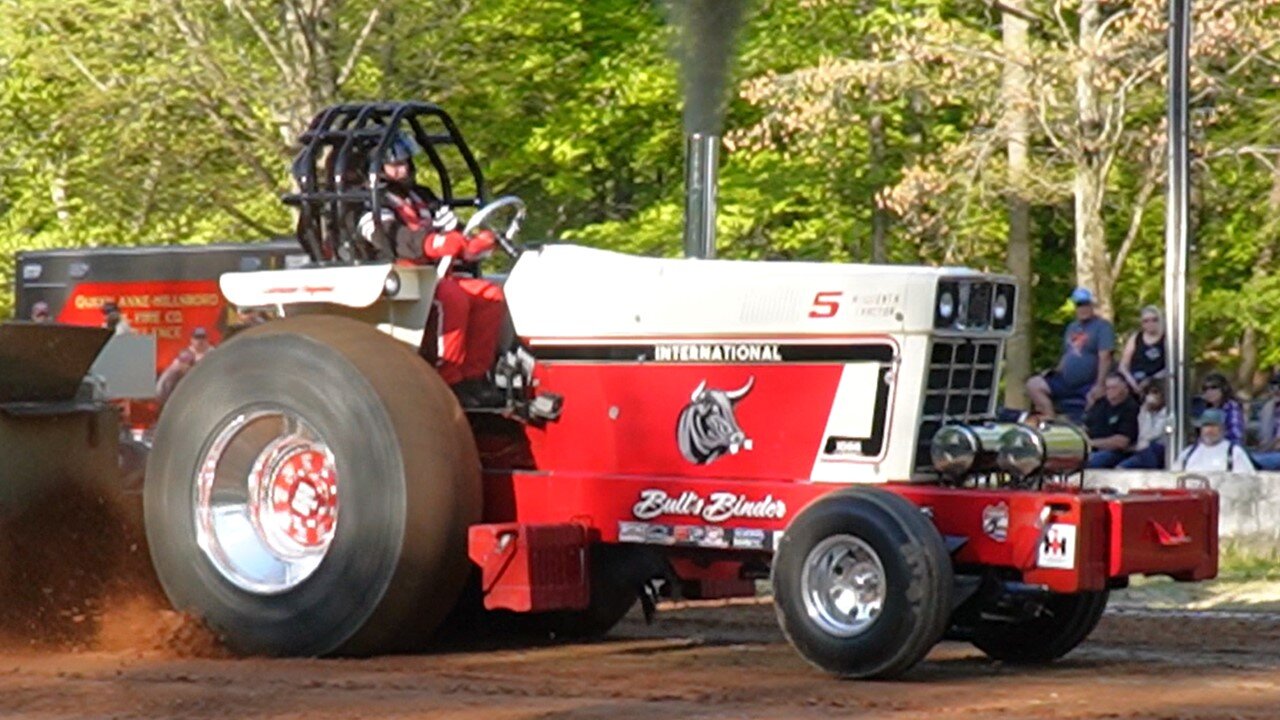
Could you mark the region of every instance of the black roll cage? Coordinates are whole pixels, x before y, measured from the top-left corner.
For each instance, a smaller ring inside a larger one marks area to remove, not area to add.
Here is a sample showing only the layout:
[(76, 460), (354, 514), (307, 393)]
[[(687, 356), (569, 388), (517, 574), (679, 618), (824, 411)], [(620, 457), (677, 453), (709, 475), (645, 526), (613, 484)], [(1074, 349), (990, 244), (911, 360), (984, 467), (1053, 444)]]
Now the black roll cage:
[[(300, 147), (290, 167), (298, 191), (281, 196), (285, 203), (299, 208), (296, 238), (315, 264), (329, 264), (380, 260), (378, 249), (359, 237), (356, 226), (359, 215), (370, 211), (378, 218), (384, 205), (385, 183), (378, 175), (386, 153), (399, 132), (407, 131), (424, 152), (436, 174), (439, 199), (450, 207), (481, 207), (490, 201), (481, 169), (451, 117), (436, 104), (410, 101), (336, 104), (319, 112), (298, 139)], [(461, 196), (455, 194), (455, 183), (439, 149), (454, 147), (470, 174), (476, 194)], [(394, 253), (394, 244), (383, 251)]]

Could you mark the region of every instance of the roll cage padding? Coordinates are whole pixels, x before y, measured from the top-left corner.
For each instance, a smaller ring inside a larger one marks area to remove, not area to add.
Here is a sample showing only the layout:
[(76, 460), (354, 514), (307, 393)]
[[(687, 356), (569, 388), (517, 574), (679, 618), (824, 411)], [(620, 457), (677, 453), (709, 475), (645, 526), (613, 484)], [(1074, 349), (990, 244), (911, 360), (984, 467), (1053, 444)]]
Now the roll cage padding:
[[(333, 105), (319, 112), (298, 139), (299, 148), (290, 168), (298, 190), (281, 197), (284, 202), (300, 209), (296, 237), (314, 264), (325, 264), (378, 259), (378, 249), (362, 241), (355, 227), (361, 213), (371, 210), (377, 218), (384, 205), (385, 186), (378, 174), (387, 151), (400, 130), (408, 131), (425, 153), (437, 176), (439, 200), (452, 207), (481, 207), (490, 200), (481, 169), (451, 117), (436, 104), (421, 102), (375, 102)], [(470, 175), (475, 191), (473, 195), (456, 195), (456, 183), (440, 150), (449, 147), (455, 148)], [(394, 246), (383, 250), (394, 255)]]

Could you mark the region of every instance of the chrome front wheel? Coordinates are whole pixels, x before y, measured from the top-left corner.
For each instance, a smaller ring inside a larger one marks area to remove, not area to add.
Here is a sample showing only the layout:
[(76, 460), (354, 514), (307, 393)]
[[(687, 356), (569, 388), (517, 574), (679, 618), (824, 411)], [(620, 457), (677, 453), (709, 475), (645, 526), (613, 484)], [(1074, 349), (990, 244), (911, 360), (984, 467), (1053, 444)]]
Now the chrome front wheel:
[(845, 533), (829, 537), (813, 547), (805, 560), (801, 584), (801, 592), (806, 613), (813, 622), (833, 636), (845, 638), (852, 637), (866, 631), (878, 618), (884, 605), (886, 593), (886, 578), (883, 564), (873, 548), (860, 538)]

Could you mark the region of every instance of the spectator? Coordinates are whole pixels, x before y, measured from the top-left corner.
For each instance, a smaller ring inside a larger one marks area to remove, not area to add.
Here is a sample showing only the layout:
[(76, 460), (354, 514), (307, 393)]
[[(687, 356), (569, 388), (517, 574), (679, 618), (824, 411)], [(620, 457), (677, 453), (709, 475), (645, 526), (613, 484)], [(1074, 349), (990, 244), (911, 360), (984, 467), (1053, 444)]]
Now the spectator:
[(1128, 384), (1123, 375), (1118, 372), (1112, 372), (1105, 377), (1103, 400), (1093, 403), (1086, 412), (1085, 425), (1091, 451), (1088, 462), (1089, 468), (1113, 468), (1128, 456), (1138, 437), (1138, 406), (1130, 395)]
[(1227, 413), (1219, 408), (1206, 408), (1195, 422), (1200, 431), (1196, 442), (1185, 450), (1180, 458), (1180, 469), (1187, 471), (1214, 472), (1252, 472), (1254, 467), (1248, 455), (1240, 445), (1226, 437)]
[(188, 373), (195, 363), (196, 359), (190, 350), (183, 349), (160, 376), (157, 382), (156, 393), (158, 405), (162, 408), (180, 381)]
[(1096, 315), (1091, 292), (1080, 286), (1071, 293), (1071, 300), (1075, 306), (1076, 318), (1065, 329), (1063, 343), (1063, 353), (1055, 370), (1029, 378), (1026, 387), (1036, 413), (1046, 419), (1054, 417), (1056, 403), (1084, 409), (1104, 394), (1104, 380), (1111, 368), (1115, 341), (1114, 330), (1110, 322)]
[(1205, 378), (1202, 384), (1201, 398), (1205, 409), (1218, 409), (1223, 412), (1225, 419), (1225, 437), (1231, 443), (1242, 445), (1245, 440), (1245, 425), (1243, 408), (1240, 402), (1235, 398), (1233, 389), (1224, 374), (1217, 372), (1211, 372)]
[(1122, 352), (1119, 368), (1134, 391), (1140, 394), (1146, 384), (1155, 378), (1163, 378), (1167, 376), (1165, 333), (1161, 314), (1155, 306), (1148, 305), (1140, 311), (1140, 327), (1127, 341)]
[(52, 322), (52, 318), (49, 304), (44, 301), (38, 301), (32, 306), (31, 315), (31, 321), (38, 323), (47, 323)]
[(114, 301), (106, 301), (102, 307), (102, 313), (104, 317), (103, 327), (113, 331), (114, 335), (123, 335), (132, 332), (131, 327), (127, 320), (122, 314), (116, 302)]
[(1167, 407), (1164, 382), (1160, 380), (1151, 380), (1143, 393), (1143, 401), (1138, 416), (1138, 439), (1134, 449), (1134, 454), (1121, 462), (1117, 467), (1124, 469), (1164, 469), (1166, 452), (1165, 437), (1168, 431), (1169, 413)]
[(187, 349), (194, 357), (193, 362), (199, 362), (213, 347), (208, 339), (208, 333), (205, 327), (197, 327), (193, 330), (190, 342)]
[(1255, 466), (1262, 470), (1280, 470), (1280, 421), (1276, 413), (1278, 401), (1280, 397), (1280, 372), (1271, 376), (1268, 385), (1266, 398), (1259, 413), (1259, 441), (1257, 450), (1251, 453)]
[(238, 333), (268, 322), (269, 317), (263, 308), (237, 308), (235, 312), (235, 321), (228, 325), (223, 335), (224, 341)]
[(261, 308), (236, 308), (236, 324), (248, 327), (256, 326), (267, 322), (268, 318), (266, 311)]

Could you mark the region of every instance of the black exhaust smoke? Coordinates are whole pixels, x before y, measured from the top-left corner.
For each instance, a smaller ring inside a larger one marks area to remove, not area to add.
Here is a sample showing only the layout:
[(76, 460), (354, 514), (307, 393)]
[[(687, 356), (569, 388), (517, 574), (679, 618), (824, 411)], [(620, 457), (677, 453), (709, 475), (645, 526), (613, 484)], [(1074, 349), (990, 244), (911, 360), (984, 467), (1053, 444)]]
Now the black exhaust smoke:
[(740, 26), (746, 4), (745, 0), (673, 0), (671, 7), (674, 18), (681, 28), (679, 55), (684, 96), (683, 120), (686, 137), (686, 205), (684, 247), (686, 257), (715, 257), (716, 194), (720, 137), (722, 131), (729, 71), (737, 31)]

